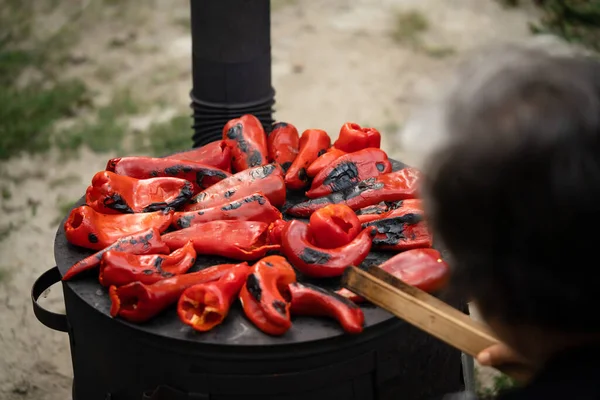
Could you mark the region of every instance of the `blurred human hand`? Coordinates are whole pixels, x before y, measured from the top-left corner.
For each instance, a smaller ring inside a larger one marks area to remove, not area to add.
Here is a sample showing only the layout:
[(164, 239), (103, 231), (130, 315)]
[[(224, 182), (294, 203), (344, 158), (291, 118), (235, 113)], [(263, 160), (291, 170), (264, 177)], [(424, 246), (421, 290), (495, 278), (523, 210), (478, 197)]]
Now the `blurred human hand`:
[(498, 343), (483, 350), (478, 354), (476, 358), (480, 365), (496, 368), (508, 374), (518, 382), (525, 383), (531, 379), (535, 372), (532, 364), (527, 360), (505, 344), (501, 343)]

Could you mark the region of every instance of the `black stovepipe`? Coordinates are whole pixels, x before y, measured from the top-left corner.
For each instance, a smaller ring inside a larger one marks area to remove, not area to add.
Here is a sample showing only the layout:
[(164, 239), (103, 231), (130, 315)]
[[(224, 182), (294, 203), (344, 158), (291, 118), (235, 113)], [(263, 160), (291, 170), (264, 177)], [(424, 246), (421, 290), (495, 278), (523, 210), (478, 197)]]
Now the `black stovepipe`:
[(274, 103), (274, 91), (271, 85), (270, 7), (270, 0), (191, 0), (192, 58), (193, 88), (191, 94), (194, 123), (194, 148), (221, 138), (222, 128), (229, 119), (236, 118), (244, 114), (253, 114), (259, 118), (267, 130), (272, 124), (272, 107)]

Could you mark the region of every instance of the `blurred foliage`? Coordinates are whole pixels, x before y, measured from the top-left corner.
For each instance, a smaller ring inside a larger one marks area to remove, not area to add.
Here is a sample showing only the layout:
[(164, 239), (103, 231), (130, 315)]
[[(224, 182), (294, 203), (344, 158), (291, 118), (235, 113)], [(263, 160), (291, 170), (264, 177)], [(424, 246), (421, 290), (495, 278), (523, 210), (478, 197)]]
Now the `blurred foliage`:
[(143, 151), (153, 156), (163, 156), (174, 153), (179, 151), (191, 149), (192, 145), (192, 126), (191, 128), (192, 119), (187, 115), (180, 115), (172, 118), (166, 122), (152, 124), (148, 130), (148, 143), (139, 150)]
[[(492, 400), (496, 398), (499, 394), (516, 386), (516, 382), (511, 378), (506, 375), (500, 373), (494, 376), (492, 383), (489, 387), (481, 387), (481, 386), (477, 388), (477, 395), (479, 400)], [(478, 379), (478, 382), (481, 382), (481, 379)]]

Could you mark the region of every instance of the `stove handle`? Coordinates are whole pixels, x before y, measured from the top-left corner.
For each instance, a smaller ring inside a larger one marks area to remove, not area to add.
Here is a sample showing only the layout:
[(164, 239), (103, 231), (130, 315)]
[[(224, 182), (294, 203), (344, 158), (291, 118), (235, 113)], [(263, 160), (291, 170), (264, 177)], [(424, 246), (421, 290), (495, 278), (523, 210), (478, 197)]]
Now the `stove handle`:
[(50, 287), (56, 283), (60, 282), (62, 278), (57, 266), (55, 266), (39, 276), (32, 286), (31, 295), (33, 310), (36, 317), (42, 324), (51, 329), (63, 332), (68, 332), (69, 327), (66, 315), (52, 312), (45, 309), (37, 302), (38, 298)]

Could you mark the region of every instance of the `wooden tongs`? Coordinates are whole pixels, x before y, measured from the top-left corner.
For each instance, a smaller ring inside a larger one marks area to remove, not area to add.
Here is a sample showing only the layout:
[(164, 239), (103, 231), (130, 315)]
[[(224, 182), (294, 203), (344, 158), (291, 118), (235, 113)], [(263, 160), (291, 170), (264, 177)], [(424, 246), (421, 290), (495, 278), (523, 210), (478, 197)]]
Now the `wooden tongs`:
[[(490, 346), (499, 342), (486, 326), (470, 318), (470, 317), (433, 296), (419, 289), (405, 283), (378, 267), (373, 266), (364, 271), (356, 267), (347, 268), (342, 279), (343, 286), (403, 320), (469, 355), (476, 357), (478, 353)], [(516, 380), (525, 380), (527, 372), (518, 366), (512, 365), (506, 365), (497, 369)]]

